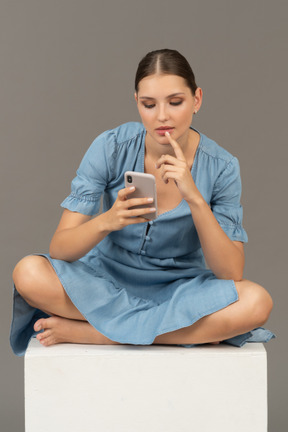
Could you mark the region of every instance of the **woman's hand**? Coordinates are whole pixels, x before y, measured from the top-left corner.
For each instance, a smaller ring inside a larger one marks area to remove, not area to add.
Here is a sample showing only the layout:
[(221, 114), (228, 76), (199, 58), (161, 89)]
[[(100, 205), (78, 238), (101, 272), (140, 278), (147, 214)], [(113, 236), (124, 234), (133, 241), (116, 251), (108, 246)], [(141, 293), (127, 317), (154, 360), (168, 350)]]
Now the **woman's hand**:
[(77, 260), (85, 255), (101, 241), (112, 231), (120, 230), (128, 225), (147, 222), (147, 219), (139, 215), (148, 214), (155, 211), (155, 208), (148, 207), (139, 209), (132, 208), (137, 205), (144, 205), (153, 203), (153, 198), (134, 198), (128, 199), (129, 195), (136, 189), (133, 187), (123, 189), (118, 192), (118, 196), (112, 208), (106, 212), (99, 215), (94, 218), (75, 212), (65, 209), (57, 229), (52, 239), (50, 246), (50, 254), (52, 258), (64, 260), (70, 262)]
[(109, 211), (105, 212), (105, 224), (107, 228), (107, 231), (113, 231), (120, 230), (128, 225), (147, 222), (147, 219), (142, 216), (145, 214), (149, 214), (156, 211), (155, 207), (139, 208), (135, 208), (135, 206), (142, 205), (150, 204), (153, 202), (153, 198), (133, 198), (129, 199), (129, 195), (135, 191), (135, 187), (129, 187), (119, 190), (117, 199)]
[(161, 170), (161, 175), (164, 182), (167, 183), (169, 179), (173, 179), (183, 197), (188, 203), (193, 201), (194, 198), (200, 194), (196, 186), (192, 177), (190, 168), (187, 162), (182, 150), (177, 141), (172, 138), (168, 131), (165, 136), (168, 138), (171, 145), (175, 153), (175, 157), (167, 154), (160, 157), (156, 163), (156, 168)]

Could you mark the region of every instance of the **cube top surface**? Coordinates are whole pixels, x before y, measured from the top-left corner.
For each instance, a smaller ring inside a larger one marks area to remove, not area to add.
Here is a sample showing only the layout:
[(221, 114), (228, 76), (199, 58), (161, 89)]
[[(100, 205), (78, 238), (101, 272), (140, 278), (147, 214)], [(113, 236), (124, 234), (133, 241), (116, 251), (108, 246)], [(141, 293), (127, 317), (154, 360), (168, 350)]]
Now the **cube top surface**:
[(43, 347), (36, 338), (32, 338), (25, 355), (26, 359), (34, 357), (81, 356), (87, 357), (92, 356), (127, 356), (125, 355), (136, 356), (170, 355), (177, 356), (209, 356), (213, 357), (218, 356), (266, 356), (266, 351), (262, 343), (255, 343), (247, 344), (240, 348), (225, 344), (213, 345), (207, 344), (189, 348), (178, 346), (148, 345), (150, 346), (132, 345), (96, 345), (74, 344), (60, 344), (48, 347)]

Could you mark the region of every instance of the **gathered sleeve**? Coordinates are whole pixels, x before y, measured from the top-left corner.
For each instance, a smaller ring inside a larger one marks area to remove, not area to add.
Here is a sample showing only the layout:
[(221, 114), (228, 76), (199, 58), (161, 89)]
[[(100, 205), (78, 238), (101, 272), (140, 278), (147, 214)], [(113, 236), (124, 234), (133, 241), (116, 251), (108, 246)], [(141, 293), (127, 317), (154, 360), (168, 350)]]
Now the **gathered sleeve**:
[(87, 215), (94, 215), (98, 213), (100, 208), (101, 197), (110, 180), (113, 175), (113, 169), (116, 149), (114, 131), (106, 131), (96, 138), (91, 145), (84, 156), (77, 171), (76, 175), (71, 184), (71, 194), (61, 203), (61, 207), (65, 208), (71, 211)]
[(238, 159), (234, 156), (218, 177), (215, 183), (210, 204), (212, 211), (220, 226), (231, 240), (236, 241), (247, 242), (248, 238), (247, 234), (242, 225), (243, 213), (243, 209), (240, 203), (241, 193), (242, 188), (241, 184), (240, 169)]

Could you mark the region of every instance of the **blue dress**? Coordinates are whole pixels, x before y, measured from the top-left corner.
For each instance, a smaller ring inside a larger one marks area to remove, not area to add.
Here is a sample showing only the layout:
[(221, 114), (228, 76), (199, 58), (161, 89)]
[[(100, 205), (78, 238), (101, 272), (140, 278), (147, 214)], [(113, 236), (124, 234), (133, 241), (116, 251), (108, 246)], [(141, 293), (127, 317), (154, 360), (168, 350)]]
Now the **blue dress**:
[[(206, 267), (199, 239), (186, 201), (182, 200), (177, 207), (160, 215), (155, 221), (127, 226), (121, 230), (112, 232), (82, 258), (74, 262), (68, 262), (51, 258), (48, 254), (44, 255), (51, 263), (70, 299), (90, 324), (110, 339), (121, 343), (134, 344), (151, 344), (158, 335), (191, 325), (201, 318), (226, 307), (239, 299), (233, 280), (220, 280)], [(64, 208), (87, 215), (94, 215), (99, 212), (101, 200), (103, 196), (103, 211), (107, 211), (116, 200), (118, 191), (124, 187), (124, 171), (144, 172), (145, 130), (142, 124), (131, 122), (105, 132), (96, 138), (84, 156), (71, 187), (71, 193), (61, 204)], [(224, 231), (231, 240), (247, 242), (247, 234), (242, 226), (241, 183), (238, 159), (201, 133), (191, 173), (196, 185)], [(14, 288), (14, 310), (10, 341), (14, 352), (19, 355), (23, 355), (30, 339), (34, 334), (33, 326), (36, 320), (48, 315), (28, 305)], [(267, 341), (274, 336), (269, 331), (260, 328), (252, 332), (230, 339), (228, 343), (240, 346), (247, 341)]]

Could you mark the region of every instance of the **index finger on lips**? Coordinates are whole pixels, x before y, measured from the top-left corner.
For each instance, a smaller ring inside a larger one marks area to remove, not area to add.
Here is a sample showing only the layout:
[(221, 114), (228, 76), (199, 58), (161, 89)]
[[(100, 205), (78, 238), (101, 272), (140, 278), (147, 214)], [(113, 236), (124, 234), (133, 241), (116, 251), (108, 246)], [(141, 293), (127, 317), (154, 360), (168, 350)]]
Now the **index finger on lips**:
[(175, 154), (177, 159), (184, 160), (185, 160), (185, 158), (181, 148), (176, 140), (173, 139), (168, 131), (164, 133), (165, 134), (174, 150)]

